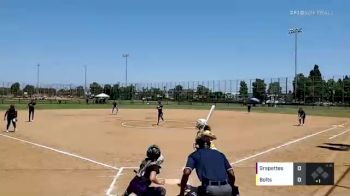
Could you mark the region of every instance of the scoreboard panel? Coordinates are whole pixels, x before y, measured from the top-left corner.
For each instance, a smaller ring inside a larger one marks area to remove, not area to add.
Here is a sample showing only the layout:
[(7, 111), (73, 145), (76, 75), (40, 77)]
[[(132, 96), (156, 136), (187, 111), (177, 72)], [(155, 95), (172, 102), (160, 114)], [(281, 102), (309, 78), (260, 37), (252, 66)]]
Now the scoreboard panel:
[(334, 185), (334, 163), (304, 163), (282, 162), (257, 162), (256, 165), (256, 186), (283, 186), (306, 185)]

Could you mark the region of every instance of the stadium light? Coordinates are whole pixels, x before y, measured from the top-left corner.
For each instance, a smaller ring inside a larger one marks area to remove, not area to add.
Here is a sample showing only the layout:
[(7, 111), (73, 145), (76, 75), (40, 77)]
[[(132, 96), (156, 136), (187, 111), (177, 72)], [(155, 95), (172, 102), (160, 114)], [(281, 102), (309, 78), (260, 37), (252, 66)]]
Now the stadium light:
[(294, 88), (295, 100), (296, 102), (297, 96), (297, 84), (298, 80), (297, 73), (297, 34), (302, 32), (302, 28), (291, 28), (293, 29), (289, 29), (289, 34), (294, 34), (295, 36), (295, 83)]
[(122, 57), (124, 57), (126, 61), (125, 62), (126, 66), (125, 79), (126, 86), (127, 86), (128, 80), (128, 61), (127, 60), (129, 56), (129, 54), (123, 54)]
[(39, 78), (40, 68), (40, 64), (37, 64), (37, 94), (39, 94)]
[(86, 92), (84, 92), (86, 96), (87, 94), (87, 67), (88, 66), (84, 65), (84, 76), (85, 82), (84, 91)]

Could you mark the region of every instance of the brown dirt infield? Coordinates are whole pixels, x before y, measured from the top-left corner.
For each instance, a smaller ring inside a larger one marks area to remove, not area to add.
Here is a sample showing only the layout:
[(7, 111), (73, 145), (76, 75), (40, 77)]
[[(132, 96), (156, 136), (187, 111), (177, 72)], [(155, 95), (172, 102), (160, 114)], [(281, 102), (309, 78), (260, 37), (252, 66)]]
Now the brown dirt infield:
[[(157, 144), (161, 147), (165, 160), (160, 177), (168, 179), (179, 179), (188, 154), (193, 151), (193, 142), (195, 130), (190, 128), (194, 123), (196, 119), (205, 117), (208, 111), (200, 110), (165, 110), (165, 121), (156, 127), (156, 110), (138, 109), (121, 109), (117, 115), (111, 115), (109, 110), (92, 109), (94, 110), (37, 110), (35, 122), (27, 122), (27, 112), (21, 110), (19, 114), (18, 131), (14, 133), (0, 133), (0, 195), (106, 195), (107, 191), (111, 195), (121, 195), (133, 174), (133, 167), (137, 166), (144, 157), (146, 148), (151, 144)], [(350, 149), (337, 150), (337, 147), (350, 145), (350, 131), (331, 139), (328, 138), (350, 129), (350, 118), (339, 118), (308, 116), (307, 123), (304, 127), (295, 126), (297, 122), (296, 115), (235, 112), (231, 111), (215, 111), (210, 122), (214, 132), (218, 138), (215, 143), (219, 150), (226, 154), (229, 160), (234, 166), (237, 180), (236, 184), (240, 187), (241, 195), (291, 195), (350, 195)], [(259, 161), (290, 162), (335, 162), (335, 169), (337, 186), (304, 186), (282, 187), (255, 187), (255, 163)], [(166, 185), (168, 195), (173, 196), (178, 193), (179, 189), (174, 183)], [(191, 183), (197, 184), (196, 175), (194, 172), (191, 176)], [(3, 120), (0, 124), (2, 130), (6, 127)], [(269, 151), (258, 156), (248, 157), (269, 150)], [(286, 143), (300, 138), (305, 138), (292, 143)]]

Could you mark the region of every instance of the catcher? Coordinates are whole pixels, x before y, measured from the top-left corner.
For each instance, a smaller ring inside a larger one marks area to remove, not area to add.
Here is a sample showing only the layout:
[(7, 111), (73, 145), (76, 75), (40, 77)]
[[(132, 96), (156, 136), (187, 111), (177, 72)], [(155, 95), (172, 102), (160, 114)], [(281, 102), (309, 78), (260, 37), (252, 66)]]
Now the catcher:
[[(207, 137), (211, 140), (211, 144), (210, 148), (212, 149), (216, 149), (215, 144), (214, 146), (213, 140), (216, 140), (217, 138), (211, 131), (211, 127), (208, 125), (206, 120), (204, 119), (198, 119), (196, 123), (196, 128), (198, 129), (196, 137), (196, 142), (197, 144), (197, 140), (201, 139), (203, 136)], [(195, 146), (196, 148), (196, 143)]]
[[(164, 162), (164, 158), (161, 154), (160, 148), (156, 145), (151, 145), (147, 150), (147, 156), (141, 164), (138, 171), (135, 171), (136, 175), (131, 181), (124, 194), (124, 196), (128, 196), (133, 193), (139, 196), (165, 196), (166, 192), (165, 188), (161, 185), (165, 185), (165, 180), (157, 178), (157, 176), (160, 172), (161, 167), (160, 165)], [(151, 186), (152, 183), (156, 185)]]

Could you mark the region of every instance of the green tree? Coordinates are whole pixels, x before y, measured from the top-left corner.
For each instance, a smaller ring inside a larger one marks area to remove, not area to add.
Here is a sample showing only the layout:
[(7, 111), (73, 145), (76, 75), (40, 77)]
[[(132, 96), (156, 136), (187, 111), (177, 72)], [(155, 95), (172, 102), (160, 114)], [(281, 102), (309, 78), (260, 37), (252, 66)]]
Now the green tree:
[(103, 90), (104, 93), (111, 96), (112, 92), (111, 94), (112, 86), (108, 84), (105, 84)]
[(253, 84), (252, 83), (253, 89), (253, 95), (254, 97), (260, 99), (258, 100), (264, 101), (266, 96), (266, 82), (265, 84), (264, 80), (260, 79), (257, 78)]
[(28, 93), (29, 96), (32, 96), (35, 92), (35, 87), (32, 85), (26, 85), (23, 90), (23, 91)]
[(198, 85), (196, 89), (197, 94), (200, 95), (204, 95), (208, 94), (210, 90), (208, 90), (210, 89), (202, 85)]
[(134, 85), (128, 85), (130, 86), (120, 87), (119, 88), (120, 98), (124, 100), (131, 100), (133, 99), (133, 95), (135, 91), (135, 89), (136, 89)]
[(102, 89), (101, 85), (96, 82), (92, 82), (94, 83), (90, 84), (90, 92), (94, 95), (95, 95), (99, 94), (103, 92), (103, 87)]
[(180, 99), (180, 95), (183, 90), (183, 89), (182, 85), (176, 85), (174, 89), (174, 92), (175, 100), (179, 101)]
[(209, 95), (210, 91), (211, 90), (203, 85), (198, 85), (196, 89), (196, 97), (197, 97), (199, 101), (203, 101), (207, 99)]
[(326, 96), (326, 82), (322, 79), (322, 75), (319, 69), (319, 67), (318, 65), (314, 65), (314, 67), (310, 72), (309, 77), (311, 84), (311, 88), (309, 88), (310, 92), (311, 92), (312, 102), (321, 101), (323, 101), (323, 97)]
[(334, 94), (334, 102), (338, 102), (338, 103), (343, 101), (343, 81), (342, 79), (338, 79), (338, 80), (335, 84), (334, 91), (335, 89)]
[(248, 97), (248, 87), (246, 82), (244, 81), (240, 81), (240, 86), (239, 93), (240, 97), (244, 99), (245, 101)]
[(336, 86), (336, 81), (333, 79), (329, 79), (326, 83), (326, 92), (327, 96), (326, 99), (327, 101), (334, 102)]
[(273, 82), (269, 84), (268, 91), (269, 94), (274, 94), (272, 95), (279, 96), (281, 93), (282, 89), (279, 82)]
[(120, 97), (119, 84), (114, 84), (111, 90), (111, 95), (109, 96), (113, 99), (119, 99)]
[(11, 94), (15, 95), (16, 96), (17, 96), (19, 91), (20, 91), (20, 85), (17, 81), (16, 83), (13, 83), (10, 88), (11, 90)]
[(85, 95), (85, 91), (83, 86), (79, 86), (76, 88), (77, 96), (80, 97), (84, 97)]
[(165, 96), (165, 95), (164, 91), (159, 88), (151, 88), (150, 90), (149, 88), (149, 93), (148, 93), (151, 98), (152, 96), (152, 100), (157, 100), (161, 98), (164, 98)]
[(349, 76), (345, 76), (343, 80), (343, 84), (344, 102), (346, 103), (350, 103), (350, 78)]
[[(302, 73), (299, 73), (297, 76), (298, 79), (296, 93), (296, 101), (305, 101), (306, 99), (310, 94), (309, 86), (311, 83), (309, 78), (304, 76)], [(293, 90), (295, 87), (295, 79), (293, 82)], [(295, 98), (294, 94), (293, 92), (293, 97)]]

